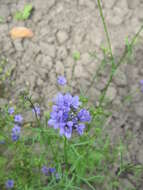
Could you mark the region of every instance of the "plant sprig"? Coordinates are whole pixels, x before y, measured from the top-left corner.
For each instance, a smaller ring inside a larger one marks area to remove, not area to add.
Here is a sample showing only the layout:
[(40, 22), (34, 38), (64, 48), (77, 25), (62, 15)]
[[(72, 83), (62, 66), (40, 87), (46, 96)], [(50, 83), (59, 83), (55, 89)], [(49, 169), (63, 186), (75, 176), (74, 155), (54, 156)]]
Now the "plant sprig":
[(31, 4), (27, 4), (27, 6), (26, 4), (23, 10), (24, 11), (20, 11), (16, 12), (15, 16), (14, 14), (14, 19), (19, 21), (26, 20), (30, 17), (33, 9), (33, 6)]

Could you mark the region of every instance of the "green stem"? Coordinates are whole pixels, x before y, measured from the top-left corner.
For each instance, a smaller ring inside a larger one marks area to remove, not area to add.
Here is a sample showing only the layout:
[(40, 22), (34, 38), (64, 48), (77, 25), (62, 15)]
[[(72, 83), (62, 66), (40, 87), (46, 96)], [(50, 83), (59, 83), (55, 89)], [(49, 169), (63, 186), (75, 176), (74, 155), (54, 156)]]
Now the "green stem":
[[(124, 61), (128, 53), (128, 49), (126, 47), (122, 56), (119, 61), (115, 67), (113, 72), (111, 72), (109, 79), (105, 87), (101, 97), (99, 101), (99, 107), (103, 105), (102, 104), (104, 100), (106, 93), (110, 84), (111, 83), (115, 73), (118, 68)], [(133, 46), (136, 40), (140, 33), (143, 29), (143, 24), (134, 36), (132, 40), (131, 41), (130, 45)]]
[[(71, 82), (75, 82), (74, 81), (75, 77), (75, 73), (76, 61), (74, 61), (74, 65), (72, 67), (72, 71)], [(71, 94), (72, 92), (73, 87), (71, 85), (70, 90)], [(73, 83), (71, 83), (71, 84), (72, 84)]]
[(57, 154), (54, 147), (53, 148), (53, 144), (51, 143), (51, 139), (49, 145), (50, 146), (54, 160), (55, 160), (56, 163), (58, 159), (56, 158), (58, 158), (57, 155)]
[(74, 75), (75, 71), (76, 62), (75, 60), (72, 68), (72, 74), (71, 78), (72, 76), (71, 81), (75, 80), (74, 79)]
[(64, 141), (64, 158), (66, 169), (68, 164), (67, 157), (67, 140), (65, 136)]
[(88, 87), (85, 92), (85, 96), (86, 96), (90, 88), (91, 90), (91, 86), (92, 87), (94, 83), (96, 78), (99, 79), (97, 78), (100, 71), (102, 67), (102, 62), (101, 64), (97, 69), (96, 73), (94, 74), (90, 83)]
[(30, 103), (32, 108), (33, 108), (36, 119), (37, 122), (40, 127), (40, 120), (39, 120), (37, 112), (33, 103), (30, 97), (27, 96), (26, 98), (28, 102), (29, 100), (29, 104)]
[(113, 55), (112, 50), (110, 39), (108, 31), (105, 20), (102, 9), (101, 5), (100, 0), (97, 0), (97, 2), (99, 10), (103, 25), (106, 36), (107, 41), (110, 52), (110, 55), (112, 59), (112, 64), (114, 64), (114, 59)]
[[(114, 62), (115, 64), (113, 53), (112, 52), (112, 48), (110, 39), (107, 27), (103, 13), (100, 0), (97, 0), (98, 7), (102, 21), (106, 37), (106, 41), (107, 39), (108, 46), (110, 53), (112, 64), (112, 68), (116, 67), (115, 66)], [(93, 79), (89, 88), (91, 88), (91, 87), (93, 84), (96, 77), (96, 75), (94, 75)], [(110, 80), (112, 81), (113, 76), (110, 76)], [(109, 86), (108, 84), (107, 88), (108, 90), (108, 86)]]

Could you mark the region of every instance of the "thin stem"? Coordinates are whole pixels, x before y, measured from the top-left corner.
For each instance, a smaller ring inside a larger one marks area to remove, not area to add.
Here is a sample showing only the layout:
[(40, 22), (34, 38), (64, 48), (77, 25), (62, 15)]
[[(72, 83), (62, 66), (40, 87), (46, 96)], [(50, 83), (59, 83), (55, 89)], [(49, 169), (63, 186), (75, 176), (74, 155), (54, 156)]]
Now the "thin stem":
[(110, 52), (110, 55), (112, 59), (112, 64), (114, 64), (114, 59), (113, 55), (112, 50), (110, 39), (108, 31), (105, 20), (102, 9), (100, 1), (101, 0), (97, 0), (97, 2), (100, 14), (104, 28), (104, 29), (106, 36), (107, 41)]
[[(110, 39), (107, 27), (103, 13), (100, 0), (97, 0), (98, 7), (102, 21), (106, 37), (106, 38), (108, 45), (108, 46), (110, 53), (112, 65), (112, 68), (116, 67), (115, 66), (114, 57), (112, 52), (112, 48)], [(91, 87), (94, 83), (96, 76), (97, 72), (93, 77), (93, 78), (89, 87), (90, 89)], [(87, 93), (89, 89), (87, 89), (86, 92)]]
[(32, 109), (33, 108), (37, 122), (39, 124), (40, 124), (40, 120), (39, 120), (37, 112), (33, 103), (31, 99), (32, 98), (26, 97), (27, 101), (29, 101), (31, 105)]
[[(72, 67), (72, 71), (71, 82), (74, 82), (75, 76), (75, 71), (76, 63), (78, 62), (74, 61), (74, 65)], [(72, 87), (71, 85), (71, 90), (70, 90), (72, 93)]]
[(135, 42), (139, 35), (143, 29), (143, 24), (134, 36), (132, 40), (131, 41), (131, 46), (134, 45)]
[(67, 157), (67, 140), (65, 136), (64, 141), (64, 158), (66, 169), (68, 164)]
[(92, 186), (87, 179), (83, 178), (84, 177), (77, 176), (77, 177), (89, 186), (92, 190), (96, 190), (95, 187)]
[(72, 71), (70, 72), (72, 72), (71, 77), (71, 85), (69, 91), (70, 92), (72, 93), (73, 89), (72, 85), (74, 81), (75, 77), (74, 75), (75, 71), (76, 61), (74, 61), (74, 63), (72, 67)]
[[(109, 79), (105, 87), (101, 97), (99, 101), (99, 107), (103, 105), (102, 104), (106, 95), (108, 88), (110, 84), (111, 83), (115, 73), (118, 68), (124, 61), (128, 53), (128, 49), (126, 47), (122, 56), (115, 67), (114, 68), (113, 72), (111, 72)], [(130, 45), (133, 46), (137, 38), (143, 29), (143, 24), (134, 36), (131, 41)]]
[(57, 162), (57, 155), (55, 151), (54, 152), (54, 148), (51, 142), (51, 139), (49, 143), (53, 156), (55, 161)]
[[(95, 81), (96, 78), (99, 79), (97, 78), (99, 73), (102, 68), (102, 65), (100, 65), (97, 69), (96, 73), (92, 76), (92, 79), (88, 87), (85, 92), (85, 94), (86, 96), (89, 90), (93, 85)], [(102, 64), (102, 63), (101, 62), (101, 64)]]

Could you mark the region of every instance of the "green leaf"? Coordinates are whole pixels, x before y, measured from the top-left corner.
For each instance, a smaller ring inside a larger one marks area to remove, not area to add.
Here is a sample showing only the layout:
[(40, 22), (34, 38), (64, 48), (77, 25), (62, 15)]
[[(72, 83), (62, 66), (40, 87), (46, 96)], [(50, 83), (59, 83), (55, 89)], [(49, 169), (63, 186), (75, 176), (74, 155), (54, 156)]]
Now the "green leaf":
[(17, 12), (14, 17), (16, 20), (23, 20), (23, 17), (21, 12)]
[(80, 52), (77, 51), (73, 53), (73, 58), (76, 62), (77, 61), (80, 59)]
[(31, 14), (31, 12), (33, 8), (31, 4), (27, 4), (24, 8), (22, 16), (23, 18), (23, 20), (25, 20), (29, 18)]
[(31, 13), (31, 12), (33, 8), (31, 4), (27, 4), (27, 6), (26, 4), (23, 11), (20, 11), (16, 12), (15, 16), (13, 17), (17, 20), (26, 20), (30, 17)]
[(80, 101), (83, 103), (87, 103), (88, 102), (88, 98), (82, 95), (80, 97)]

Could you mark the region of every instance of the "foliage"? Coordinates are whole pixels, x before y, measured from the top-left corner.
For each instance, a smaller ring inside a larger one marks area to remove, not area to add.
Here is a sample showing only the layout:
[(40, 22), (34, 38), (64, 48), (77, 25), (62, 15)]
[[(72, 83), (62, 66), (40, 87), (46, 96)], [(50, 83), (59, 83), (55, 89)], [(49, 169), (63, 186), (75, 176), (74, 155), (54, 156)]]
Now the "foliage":
[(76, 51), (73, 53), (73, 58), (76, 62), (77, 61), (80, 59), (80, 52)]
[(32, 12), (33, 8), (34, 7), (30, 4), (29, 4), (25, 5), (25, 6), (23, 10), (24, 11), (20, 11), (16, 12), (16, 14), (14, 16), (15, 19), (18, 20), (27, 20), (30, 16)]

